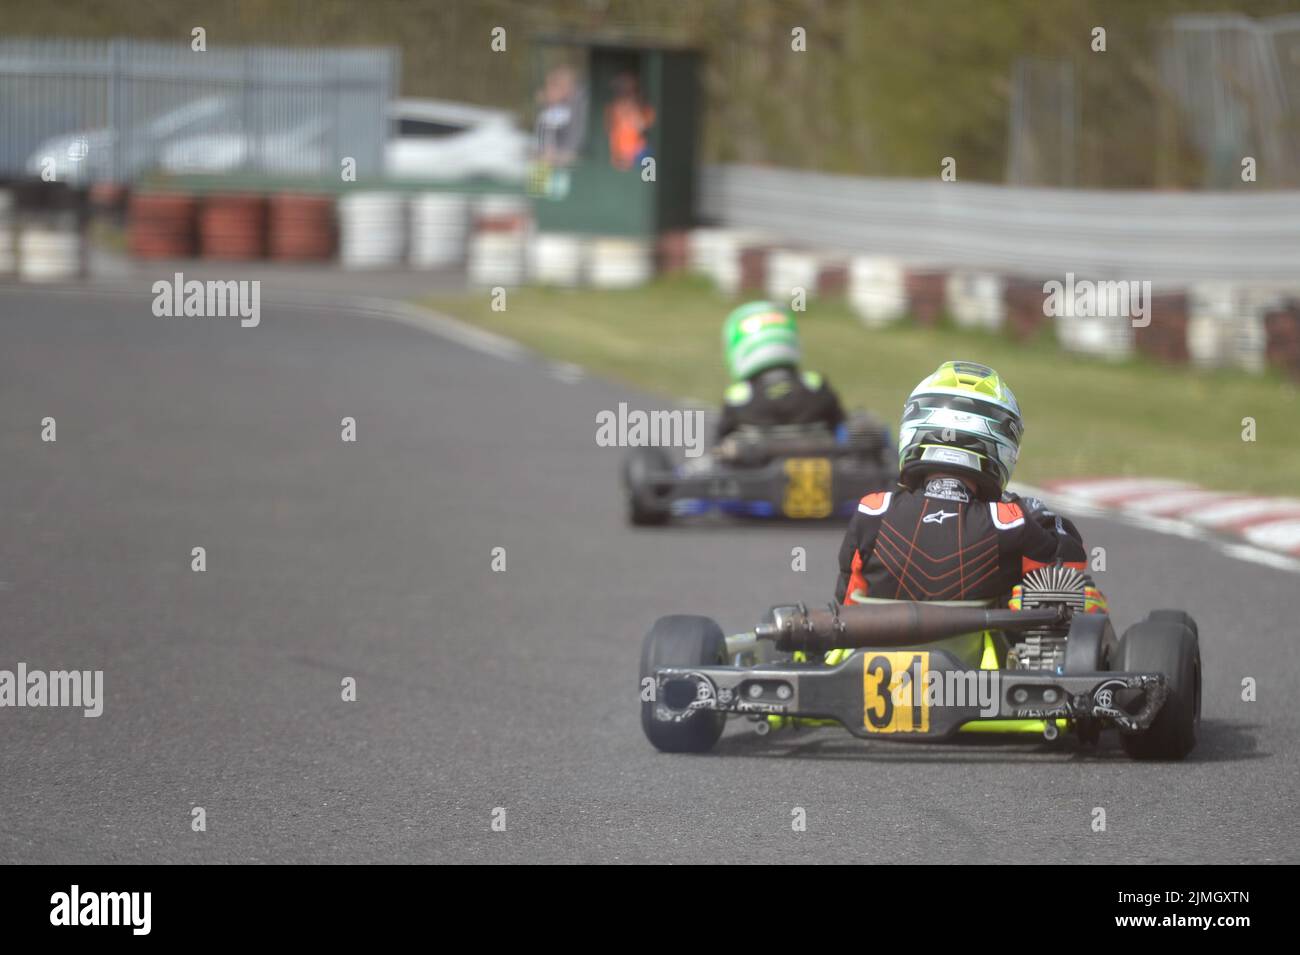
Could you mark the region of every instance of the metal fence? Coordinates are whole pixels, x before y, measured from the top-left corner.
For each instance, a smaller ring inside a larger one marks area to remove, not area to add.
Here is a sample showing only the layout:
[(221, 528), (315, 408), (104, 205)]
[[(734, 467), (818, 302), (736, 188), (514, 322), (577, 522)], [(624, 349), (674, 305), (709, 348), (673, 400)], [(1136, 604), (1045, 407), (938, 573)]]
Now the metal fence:
[(1022, 57), (1014, 65), (1012, 72), (1006, 182), (1017, 185), (1056, 186), (1073, 186), (1078, 184), (1077, 146), (1079, 138), (1079, 127), (1074, 66), (1069, 61)]
[(1300, 186), (1300, 15), (1287, 15), (1259, 21), (1236, 15), (1191, 15), (1174, 18), (1169, 24), (1159, 60), (1160, 77), (1177, 104), (1180, 123), (1203, 161), (1203, 184), (1209, 188), (1241, 188), (1242, 158), (1252, 156), (1259, 163), (1261, 179), (1294, 187)]
[(887, 256), (908, 262), (987, 269), (1030, 276), (1074, 274), (1143, 280), (1172, 285), (1219, 279), (1300, 288), (1300, 191), (1239, 191), (1231, 193), (1173, 193), (1026, 188), (954, 182), (868, 179), (743, 165), (706, 166), (702, 179), (699, 211), (704, 218), (730, 227), (757, 230), (787, 244)]
[(242, 172), (311, 176), (337, 172), (344, 157), (355, 158), (358, 176), (382, 174), (383, 151), (388, 132), (387, 108), (396, 87), (400, 57), (396, 50), (238, 47), (196, 52), (189, 45), (116, 39), (107, 41), (1, 39), (0, 44), (0, 175), (42, 175), (75, 182), (108, 180), (125, 183), (155, 169), (177, 174)]

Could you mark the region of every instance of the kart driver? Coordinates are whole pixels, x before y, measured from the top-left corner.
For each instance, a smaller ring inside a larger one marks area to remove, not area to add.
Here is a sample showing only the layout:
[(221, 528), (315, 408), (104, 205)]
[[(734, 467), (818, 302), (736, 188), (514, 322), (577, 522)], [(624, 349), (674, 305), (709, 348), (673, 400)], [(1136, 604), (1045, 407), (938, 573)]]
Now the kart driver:
[[(1024, 425), (1014, 393), (992, 368), (971, 362), (948, 361), (917, 385), (906, 402), (899, 431), (900, 481), (895, 491), (866, 494), (851, 520), (840, 551), (836, 602), (850, 604), (874, 599), (1010, 601), (1012, 609), (1019, 609), (1020, 583), (1025, 574), (1043, 566), (1062, 565), (1086, 574), (1087, 556), (1079, 533), (1071, 521), (1051, 511), (1039, 500), (1005, 491), (1017, 458)], [(1105, 613), (1106, 600), (1087, 578), (1085, 610)]]
[(727, 390), (716, 437), (719, 441), (743, 425), (762, 426), (823, 423), (833, 433), (844, 423), (845, 417), (838, 398), (821, 375), (797, 368), (802, 355), (794, 314), (789, 309), (767, 301), (754, 301), (737, 308), (728, 315), (723, 327), (724, 354), (733, 383)]

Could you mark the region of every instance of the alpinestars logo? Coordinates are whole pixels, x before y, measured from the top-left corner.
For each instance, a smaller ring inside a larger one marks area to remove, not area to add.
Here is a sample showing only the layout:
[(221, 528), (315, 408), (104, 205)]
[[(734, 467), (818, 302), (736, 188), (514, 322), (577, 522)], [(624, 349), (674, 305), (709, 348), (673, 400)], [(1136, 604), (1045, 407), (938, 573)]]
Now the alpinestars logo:
[(935, 523), (941, 525), (945, 519), (958, 516), (956, 512), (949, 512), (941, 510), (928, 515), (923, 518), (923, 523)]

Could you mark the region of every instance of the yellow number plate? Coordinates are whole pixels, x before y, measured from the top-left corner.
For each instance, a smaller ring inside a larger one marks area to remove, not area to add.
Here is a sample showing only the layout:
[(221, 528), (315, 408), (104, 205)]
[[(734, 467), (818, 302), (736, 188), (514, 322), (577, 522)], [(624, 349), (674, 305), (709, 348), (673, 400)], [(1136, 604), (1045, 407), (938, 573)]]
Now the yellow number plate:
[(798, 519), (814, 519), (828, 517), (833, 511), (831, 471), (831, 461), (825, 458), (790, 458), (784, 465), (787, 481), (783, 503), (783, 512), (786, 517)]
[(864, 661), (864, 727), (868, 732), (885, 734), (929, 731), (929, 716), (925, 690), (929, 664), (929, 653), (917, 651), (869, 652)]

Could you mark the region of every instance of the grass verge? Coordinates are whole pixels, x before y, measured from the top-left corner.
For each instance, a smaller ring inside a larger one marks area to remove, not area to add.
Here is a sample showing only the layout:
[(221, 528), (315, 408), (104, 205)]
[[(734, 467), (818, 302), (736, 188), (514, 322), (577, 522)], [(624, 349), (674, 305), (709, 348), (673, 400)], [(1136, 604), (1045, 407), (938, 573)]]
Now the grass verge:
[[(1214, 488), (1293, 495), (1300, 486), (1300, 429), (1296, 425), (1297, 387), (1281, 378), (1226, 371), (1194, 372), (1138, 359), (1115, 363), (1066, 354), (1049, 341), (1022, 345), (1001, 335), (948, 328), (922, 329), (905, 322), (879, 331), (865, 329), (842, 302), (812, 302), (800, 318), (806, 366), (825, 373), (848, 407), (867, 407), (895, 424), (910, 388), (946, 358), (977, 360), (997, 368), (1017, 393), (1026, 419), (1026, 434), (1016, 478), (1031, 483), (1065, 477), (1135, 475), (1180, 478)], [(633, 291), (526, 289), (510, 290), (505, 311), (493, 311), (487, 292), (431, 299), (425, 304), (470, 323), (505, 335), (548, 357), (581, 365), (594, 373), (661, 395), (718, 401), (726, 382), (719, 341), (722, 318), (734, 304), (697, 279), (670, 279)], [(1255, 419), (1256, 441), (1243, 441), (1243, 418)]]

